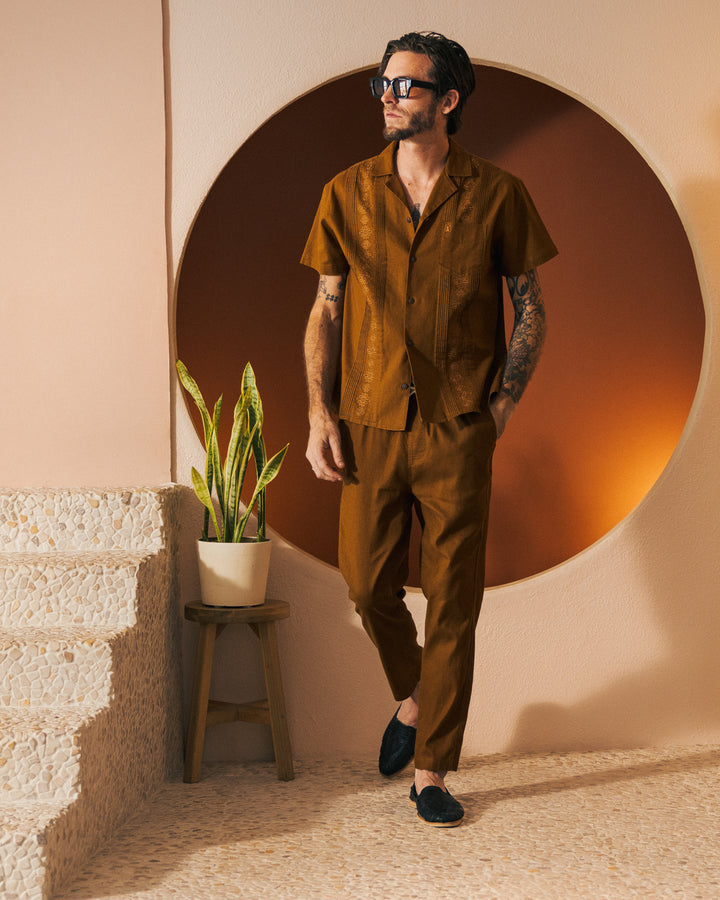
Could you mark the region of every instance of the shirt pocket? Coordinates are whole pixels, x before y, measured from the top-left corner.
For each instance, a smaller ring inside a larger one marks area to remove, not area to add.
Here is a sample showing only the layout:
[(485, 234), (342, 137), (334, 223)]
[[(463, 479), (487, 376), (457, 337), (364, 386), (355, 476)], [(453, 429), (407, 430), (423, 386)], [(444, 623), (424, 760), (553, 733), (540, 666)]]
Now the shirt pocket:
[(448, 228), (442, 259), (442, 264), (448, 266), (454, 273), (466, 273), (472, 270), (487, 268), (490, 262), (485, 227), (482, 222), (465, 221), (457, 222)]

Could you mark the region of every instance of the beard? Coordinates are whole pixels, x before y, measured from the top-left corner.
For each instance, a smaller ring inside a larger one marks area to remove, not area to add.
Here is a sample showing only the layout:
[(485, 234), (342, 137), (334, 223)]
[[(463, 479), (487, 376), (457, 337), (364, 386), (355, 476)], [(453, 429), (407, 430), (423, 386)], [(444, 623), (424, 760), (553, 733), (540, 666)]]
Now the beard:
[(433, 106), (424, 112), (420, 112), (412, 114), (408, 124), (404, 126), (395, 126), (386, 124), (383, 130), (383, 136), (386, 141), (401, 141), (431, 130), (434, 126), (437, 101)]

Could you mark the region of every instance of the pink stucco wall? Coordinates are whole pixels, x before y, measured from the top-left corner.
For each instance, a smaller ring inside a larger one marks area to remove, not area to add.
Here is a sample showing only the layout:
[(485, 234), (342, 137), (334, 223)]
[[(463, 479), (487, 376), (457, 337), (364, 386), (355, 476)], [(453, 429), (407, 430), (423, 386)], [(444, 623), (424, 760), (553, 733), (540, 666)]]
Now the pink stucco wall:
[(23, 3), (3, 3), (0, 30), (1, 131), (0, 212), (0, 357), (2, 361), (0, 485), (8, 487), (155, 484), (170, 481), (170, 429), (165, 211), (165, 137), (162, 5), (139, 0), (110, 4), (79, 0), (51, 4), (31, 0)]
[[(75, 0), (52, 4), (29, 0), (2, 4), (0, 71), (1, 82), (0, 357), (2, 361), (0, 483), (8, 486), (125, 484), (185, 480), (199, 444), (169, 377), (173, 320), (168, 315), (166, 244), (165, 153), (171, 150), (172, 190), (168, 216), (173, 278), (195, 215), (218, 173), (242, 143), (276, 111), (318, 85), (376, 62), (387, 38), (410, 28), (435, 27), (461, 39), (474, 60), (521, 71), (576, 96), (619, 128), (650, 163), (680, 214), (697, 264), (708, 323), (699, 387), (684, 433), (664, 473), (639, 506), (602, 540), (567, 562), (536, 577), (488, 591), (479, 632), (476, 687), (467, 731), (466, 752), (720, 741), (717, 695), (718, 591), (720, 396), (716, 319), (720, 298), (720, 246), (717, 215), (720, 177), (716, 84), (720, 75), (720, 59), (707, 38), (720, 24), (717, 1), (649, 3), (615, 0), (578, 6), (575, 0), (535, 0), (530, 4), (466, 0), (445, 7), (419, 0), (412, 9), (369, 0), (360, 8), (350, 0), (292, 4), (129, 0), (121, 5)], [(373, 754), (392, 702), (334, 569), (281, 544), (271, 574), (272, 589), (292, 602), (293, 614), (282, 630), (282, 653), (292, 737), (297, 756)], [(226, 727), (209, 741), (209, 754), (227, 759), (257, 752), (247, 729)], [(166, 14), (172, 124), (165, 144), (163, 10)], [(218, 658), (218, 684), (232, 690), (237, 664), (230, 641)], [(194, 594), (189, 548), (184, 596)], [(177, 401), (177, 426), (171, 438), (171, 396)], [(422, 596), (413, 594), (413, 612), (422, 620)]]

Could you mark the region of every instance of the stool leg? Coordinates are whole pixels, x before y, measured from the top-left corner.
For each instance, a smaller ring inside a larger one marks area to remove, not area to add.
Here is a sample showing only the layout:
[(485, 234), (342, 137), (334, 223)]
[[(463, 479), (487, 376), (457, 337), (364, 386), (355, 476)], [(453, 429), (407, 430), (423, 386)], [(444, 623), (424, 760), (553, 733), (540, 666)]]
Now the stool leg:
[(198, 643), (196, 652), (189, 723), (186, 746), (184, 777), (184, 783), (194, 783), (200, 780), (202, 757), (207, 719), (209, 697), (216, 632), (216, 624), (200, 623)]
[(274, 621), (258, 623), (258, 634), (260, 639), (269, 710), (272, 735), (278, 778), (285, 781), (294, 779), (292, 753), (287, 723), (278, 649)]

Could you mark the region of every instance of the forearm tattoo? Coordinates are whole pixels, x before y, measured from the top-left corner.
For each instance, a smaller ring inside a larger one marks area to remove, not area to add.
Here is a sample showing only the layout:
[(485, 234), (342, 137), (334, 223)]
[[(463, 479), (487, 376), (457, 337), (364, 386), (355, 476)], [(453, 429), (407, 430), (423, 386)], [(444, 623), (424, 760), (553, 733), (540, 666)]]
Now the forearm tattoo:
[(546, 321), (544, 304), (536, 270), (533, 269), (519, 276), (506, 278), (514, 312), (514, 326), (508, 348), (508, 355), (503, 377), (502, 391), (517, 403), (528, 384), (538, 362), (546, 331)]
[(328, 303), (338, 303), (342, 301), (344, 297), (347, 275), (342, 276), (336, 288), (328, 286), (328, 277), (323, 275), (320, 278), (318, 291)]

